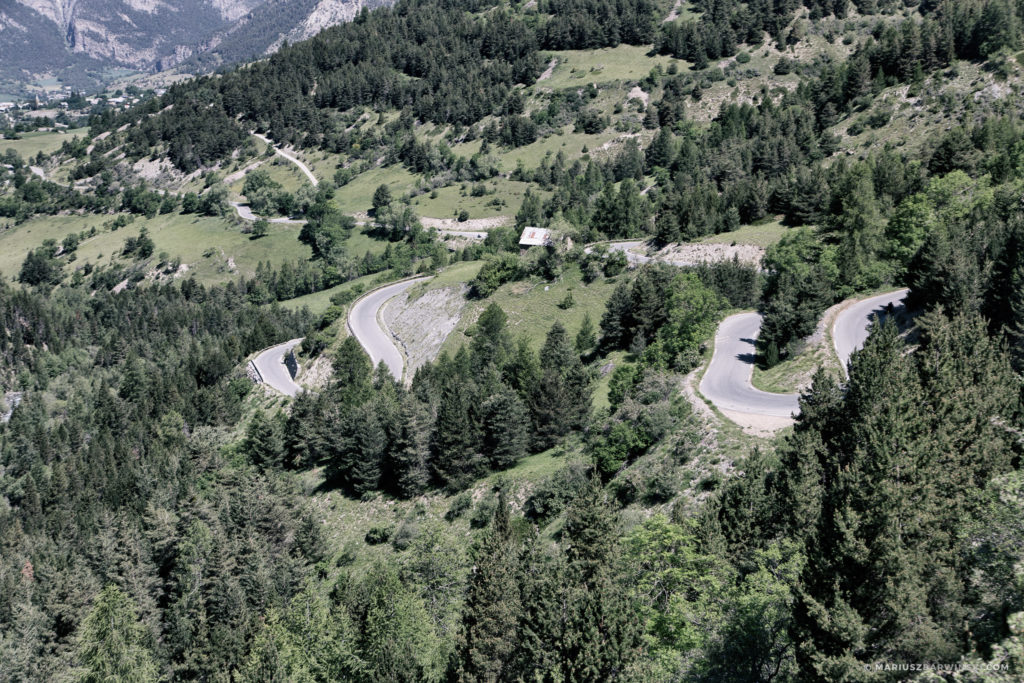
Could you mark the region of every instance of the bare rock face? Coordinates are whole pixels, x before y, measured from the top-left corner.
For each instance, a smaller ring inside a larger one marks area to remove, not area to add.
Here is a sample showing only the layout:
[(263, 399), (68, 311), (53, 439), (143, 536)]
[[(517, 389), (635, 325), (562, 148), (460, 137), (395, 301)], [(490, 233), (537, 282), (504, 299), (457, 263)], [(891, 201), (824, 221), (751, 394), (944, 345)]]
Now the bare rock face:
[(65, 84), (80, 88), (98, 85), (96, 74), (120, 68), (147, 71), (165, 70), (192, 59), (196, 71), (273, 52), (285, 41), (303, 40), (332, 25), (350, 20), (365, 6), (388, 4), (393, 0), (5, 0), (0, 3), (0, 82), (26, 83), (56, 76)]
[(353, 20), (364, 6), (374, 6), (374, 3), (367, 3), (363, 0), (320, 0), (306, 19), (287, 34), (276, 41), (268, 48), (267, 53), (272, 53), (286, 40), (291, 44), (311, 37), (328, 27)]

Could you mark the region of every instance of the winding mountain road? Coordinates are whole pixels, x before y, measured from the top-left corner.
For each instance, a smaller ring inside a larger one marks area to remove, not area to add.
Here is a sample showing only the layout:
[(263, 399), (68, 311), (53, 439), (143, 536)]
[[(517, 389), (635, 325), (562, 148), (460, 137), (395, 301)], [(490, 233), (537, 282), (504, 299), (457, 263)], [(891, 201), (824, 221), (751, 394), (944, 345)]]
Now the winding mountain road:
[(296, 165), (307, 177), (315, 188), (320, 183), (306, 164), (294, 156), (289, 154), (276, 146), (273, 141), (266, 137), (256, 133), (252, 135), (265, 143), (274, 147), (275, 153), (280, 156)]
[[(244, 204), (240, 202), (230, 201), (229, 203), (236, 211), (241, 219), (252, 222), (262, 218), (253, 213), (248, 204)], [(265, 219), (270, 223), (287, 224), (304, 224), (307, 222), (302, 219), (295, 219), (287, 217), (278, 217), (276, 218)]]
[(797, 394), (777, 394), (756, 389), (751, 382), (756, 354), (755, 343), (761, 327), (762, 317), (760, 313), (753, 312), (729, 316), (720, 324), (716, 333), (714, 350), (711, 362), (699, 386), (700, 392), (720, 409), (750, 414), (788, 418), (798, 411)]
[(252, 361), (265, 383), (289, 397), (295, 397), (303, 389), (295, 383), (284, 361), (286, 355), (302, 342), (304, 338), (297, 338), (269, 348), (263, 351)]
[[(717, 331), (712, 359), (699, 386), (699, 391), (722, 411), (772, 418), (789, 418), (799, 412), (798, 394), (779, 394), (762, 391), (753, 387), (751, 380), (756, 356), (755, 343), (761, 327), (762, 317), (758, 312), (730, 315), (720, 325)], [(886, 315), (891, 304), (894, 314), (903, 309), (903, 300), (909, 290), (903, 289), (851, 303), (837, 315), (832, 331), (835, 351), (845, 372), (853, 352), (861, 347), (867, 338), (871, 321), (877, 316)]]
[(351, 332), (368, 354), (375, 368), (382, 360), (396, 380), (401, 382), (404, 368), (404, 358), (395, 344), (392, 336), (379, 319), (379, 311), (389, 300), (401, 294), (413, 285), (430, 278), (420, 277), (391, 284), (372, 291), (355, 302), (349, 312), (348, 325)]
[(862, 347), (869, 334), (869, 324), (874, 317), (879, 316), (883, 318), (890, 313), (897, 315), (904, 310), (903, 300), (910, 290), (902, 289), (894, 292), (868, 298), (850, 305), (837, 316), (832, 332), (834, 348), (839, 359), (844, 373), (848, 373), (848, 365), (852, 352)]

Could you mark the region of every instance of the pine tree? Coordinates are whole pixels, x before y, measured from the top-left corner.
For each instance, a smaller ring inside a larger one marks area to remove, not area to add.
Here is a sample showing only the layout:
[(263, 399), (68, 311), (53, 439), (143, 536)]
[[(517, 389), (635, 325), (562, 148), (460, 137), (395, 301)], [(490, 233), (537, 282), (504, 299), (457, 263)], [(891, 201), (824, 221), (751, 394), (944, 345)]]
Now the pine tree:
[(518, 643), (517, 631), (522, 611), (517, 575), (517, 550), (509, 520), (507, 500), (501, 495), (491, 521), (490, 527), (474, 553), (474, 571), (470, 580), (463, 612), (462, 638), (460, 657), (462, 665), (461, 676), (462, 680), (481, 681), (506, 680), (506, 673)]
[(667, 127), (660, 130), (646, 151), (646, 168), (649, 171), (656, 167), (668, 168), (671, 164), (674, 154), (674, 140), (670, 131)]
[(349, 617), (342, 605), (332, 605), (313, 581), (307, 580), (301, 591), (293, 598), (287, 610), (271, 609), (251, 648), (249, 656), (241, 672), (241, 681), (256, 683), (268, 681), (279, 683), (295, 681), (326, 683), (332, 681), (356, 679), (362, 667), (352, 647), (355, 639)]
[(480, 473), (475, 451), (478, 441), (476, 426), (471, 419), (468, 390), (461, 380), (455, 379), (446, 382), (442, 389), (431, 445), (432, 468), (438, 480), (452, 489), (462, 489)]
[(268, 420), (262, 411), (257, 411), (247, 429), (244, 449), (254, 464), (260, 467), (271, 468), (281, 467), (283, 452), (283, 442), (274, 422)]
[(563, 532), (567, 571), (563, 582), (564, 627), (558, 646), (562, 679), (568, 681), (614, 681), (623, 678), (626, 668), (640, 654), (641, 638), (641, 624), (627, 591), (617, 578), (616, 565), (617, 524), (612, 510), (599, 484), (595, 480), (571, 502), (567, 510)]
[(563, 326), (556, 322), (549, 332), (541, 352), (541, 365), (544, 369), (540, 381), (535, 387), (530, 403), (535, 427), (533, 436), (535, 445), (539, 448), (548, 448), (572, 429), (582, 427), (590, 411), (590, 378), (570, 342)]
[(589, 311), (585, 313), (579, 332), (575, 339), (575, 345), (577, 352), (581, 355), (585, 355), (596, 346), (597, 341), (595, 328)]
[(372, 206), (375, 216), (384, 208), (390, 205), (392, 201), (392, 195), (389, 188), (385, 183), (376, 188), (372, 198)]
[(91, 611), (82, 624), (79, 637), (78, 656), (81, 667), (75, 678), (82, 683), (143, 683), (159, 680), (158, 671), (148, 644), (145, 630), (137, 620), (134, 603), (115, 586), (107, 586), (96, 598)]
[(518, 393), (521, 398), (525, 401), (531, 397), (537, 384), (540, 380), (540, 367), (537, 356), (530, 347), (528, 340), (520, 338), (517, 343), (514, 353), (503, 369), (503, 380)]
[(411, 497), (425, 492), (430, 480), (429, 416), (424, 406), (412, 397), (402, 399), (399, 420), (399, 430), (389, 445), (382, 468), (381, 484), (388, 490), (402, 497)]
[(511, 340), (506, 330), (507, 316), (497, 304), (491, 303), (481, 314), (476, 323), (477, 330), (469, 346), (473, 357), (473, 365), (478, 374), (491, 365), (502, 367), (511, 351)]
[(483, 423), (483, 452), (492, 469), (498, 470), (508, 468), (525, 455), (528, 442), (529, 415), (525, 405), (515, 392), (506, 388), (501, 388), (482, 405)]
[(432, 624), (422, 599), (401, 581), (391, 566), (377, 566), (368, 574), (365, 587), (366, 601), (356, 618), (360, 659), (363, 663), (363, 681), (438, 681), (443, 671), (442, 644)]
[(524, 194), (523, 201), (515, 217), (515, 227), (520, 230), (528, 226), (532, 226), (536, 227), (541, 225), (543, 217), (541, 199), (528, 188)]
[(579, 363), (576, 353), (569, 341), (569, 337), (565, 328), (560, 322), (555, 322), (550, 329), (546, 337), (545, 342), (541, 349), (540, 356), (542, 367), (565, 369)]
[[(786, 500), (782, 507), (792, 507), (787, 525), (806, 538), (807, 562), (794, 612), (794, 640), (802, 643), (798, 656), (802, 669), (837, 679), (858, 670), (865, 658), (924, 658), (938, 660), (956, 657), (963, 621), (963, 586), (955, 531), (970, 515), (977, 481), (1008, 467), (1007, 451), (990, 427), (959, 422), (959, 415), (999, 414), (989, 402), (1012, 403), (1006, 360), (986, 349), (980, 322), (943, 323), (934, 319), (925, 321), (925, 343), (916, 355), (908, 355), (892, 321), (875, 326), (863, 349), (851, 359), (849, 387), (841, 402), (837, 389), (821, 384), (803, 404), (808, 411), (807, 429), (799, 428), (782, 460), (779, 496), (797, 495), (799, 507)], [(815, 523), (810, 533), (797, 529)]]
[(342, 481), (349, 490), (357, 496), (379, 488), (382, 462), (387, 445), (387, 438), (378, 416), (378, 412), (373, 402), (353, 408), (345, 418), (340, 442), (338, 446), (339, 455), (336, 462), (330, 465), (332, 477)]
[(350, 335), (343, 340), (333, 360), (334, 382), (339, 399), (343, 403), (347, 405), (356, 405), (364, 401), (370, 392), (372, 372), (372, 367), (365, 353), (357, 340)]

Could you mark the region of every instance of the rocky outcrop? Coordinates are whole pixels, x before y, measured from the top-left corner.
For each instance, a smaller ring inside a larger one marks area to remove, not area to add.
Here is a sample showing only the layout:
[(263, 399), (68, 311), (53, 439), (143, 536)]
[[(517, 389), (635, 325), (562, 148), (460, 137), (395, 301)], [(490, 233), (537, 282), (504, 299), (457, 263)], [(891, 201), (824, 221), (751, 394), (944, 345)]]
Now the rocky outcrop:
[(320, 0), (304, 21), (289, 32), (284, 34), (268, 47), (266, 51), (269, 54), (277, 50), (285, 40), (292, 43), (310, 38), (326, 28), (353, 20), (365, 5), (371, 8), (385, 3), (365, 0)]

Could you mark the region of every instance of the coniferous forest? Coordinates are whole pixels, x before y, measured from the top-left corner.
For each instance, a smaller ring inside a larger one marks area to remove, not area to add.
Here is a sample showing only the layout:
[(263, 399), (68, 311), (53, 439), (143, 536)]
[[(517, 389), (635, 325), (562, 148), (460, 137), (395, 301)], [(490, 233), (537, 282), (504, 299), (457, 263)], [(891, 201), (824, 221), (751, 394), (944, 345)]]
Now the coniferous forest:
[[(0, 681), (106, 681), (917, 682), (1007, 683), (1024, 679), (1024, 1), (1004, 0), (702, 0), (674, 3), (651, 0), (397, 0), (257, 61), (186, 79), (132, 107), (91, 110), (50, 148), (7, 129), (0, 150)], [(748, 359), (751, 388), (799, 397), (797, 414), (763, 428), (701, 394), (727, 316), (756, 311), (762, 318)], [(866, 339), (843, 368), (834, 321), (855, 301), (906, 288), (904, 312), (874, 317)], [(410, 287), (372, 316), (397, 346), (399, 369), (373, 361), (351, 318), (363, 294), (397, 282)], [(254, 364), (261, 351), (297, 339), (298, 394), (275, 392)], [(549, 229), (548, 244), (520, 244), (524, 228)], [(691, 259), (687, 247), (725, 257)]]

